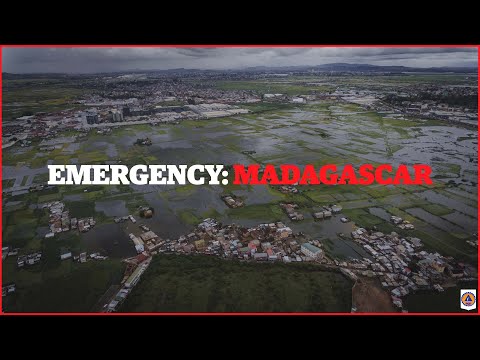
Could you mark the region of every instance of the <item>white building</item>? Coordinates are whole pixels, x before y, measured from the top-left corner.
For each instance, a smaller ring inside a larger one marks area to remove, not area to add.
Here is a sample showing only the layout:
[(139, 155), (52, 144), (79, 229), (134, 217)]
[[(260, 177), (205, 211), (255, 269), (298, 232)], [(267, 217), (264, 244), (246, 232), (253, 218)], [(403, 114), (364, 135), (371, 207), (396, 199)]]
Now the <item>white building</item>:
[(304, 255), (308, 257), (310, 257), (314, 259), (319, 259), (323, 258), (323, 251), (319, 248), (311, 244), (307, 243), (301, 245), (301, 250)]
[(294, 103), (304, 103), (306, 102), (304, 98), (299, 97), (296, 97), (292, 98), (291, 102)]
[(72, 257), (72, 253), (70, 252), (66, 252), (68, 253), (64, 253), (60, 255), (60, 259), (63, 260), (67, 259)]

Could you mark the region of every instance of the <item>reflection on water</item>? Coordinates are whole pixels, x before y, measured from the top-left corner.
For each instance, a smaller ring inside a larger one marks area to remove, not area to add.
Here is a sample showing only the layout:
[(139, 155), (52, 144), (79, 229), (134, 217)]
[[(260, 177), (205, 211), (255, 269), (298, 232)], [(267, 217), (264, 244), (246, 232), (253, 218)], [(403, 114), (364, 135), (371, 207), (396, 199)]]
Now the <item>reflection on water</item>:
[(125, 216), (129, 214), (128, 210), (125, 205), (125, 201), (121, 200), (108, 200), (106, 201), (96, 201), (95, 204), (95, 211), (99, 212), (103, 212), (108, 216)]
[(454, 209), (461, 212), (476, 218), (477, 216), (477, 209), (469, 206), (462, 202), (446, 196), (432, 190), (428, 190), (420, 193), (415, 193), (415, 195), (425, 199), (430, 202), (443, 205), (451, 209)]
[(374, 215), (384, 220), (389, 221), (390, 221), (391, 216), (387, 211), (382, 208), (374, 207), (370, 208), (369, 209), (370, 214)]
[(410, 312), (467, 312), (467, 311), (460, 309), (460, 289), (475, 289), (479, 285), (475, 282), (464, 282), (460, 285), (455, 287), (446, 288), (444, 292), (428, 291), (422, 291), (406, 296), (404, 300), (404, 306)]
[(420, 208), (413, 208), (409, 209), (406, 209), (406, 212), (416, 217), (445, 231), (453, 233), (458, 233), (464, 231), (460, 227), (450, 222), (432, 214)]
[(119, 224), (106, 224), (104, 225), (98, 225), (88, 232), (81, 235), (82, 240), (85, 244), (89, 253), (98, 251), (108, 256), (122, 258), (128, 257), (136, 255), (136, 251), (133, 244), (125, 232), (124, 232)]

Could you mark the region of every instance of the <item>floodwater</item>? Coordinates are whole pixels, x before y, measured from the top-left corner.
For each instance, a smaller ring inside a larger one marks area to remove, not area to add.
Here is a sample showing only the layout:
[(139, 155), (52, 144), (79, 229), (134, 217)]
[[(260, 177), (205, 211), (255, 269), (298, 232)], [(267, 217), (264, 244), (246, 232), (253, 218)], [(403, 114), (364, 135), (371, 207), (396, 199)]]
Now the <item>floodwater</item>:
[(461, 213), (457, 211), (454, 212), (443, 216), (441, 217), (451, 222), (458, 225), (468, 231), (472, 233), (476, 232), (477, 230), (477, 219), (471, 217), (467, 215)]
[(332, 240), (333, 244), (323, 241), (326, 247), (331, 247), (330, 251), (333, 256), (336, 257), (350, 259), (348, 258), (359, 259), (365, 258), (372, 259), (372, 257), (360, 246), (351, 240), (341, 239), (342, 238), (337, 238)]
[(127, 209), (125, 205), (125, 201), (121, 200), (108, 200), (104, 201), (96, 201), (95, 204), (95, 211), (99, 212), (103, 212), (108, 216), (124, 216), (129, 215), (128, 209)]
[[(65, 148), (78, 163), (77, 150), (104, 152), (112, 161), (131, 149), (136, 139), (149, 136), (153, 142), (152, 146), (141, 147), (142, 156), (153, 164), (249, 164), (253, 163), (294, 164), (302, 167), (306, 164), (335, 163), (341, 168), (344, 163), (390, 163), (394, 165), (422, 163), (431, 164), (434, 173), (449, 178), (434, 181), (453, 180), (461, 185), (443, 190), (427, 190), (415, 193), (403, 194), (393, 187), (385, 197), (373, 199), (363, 194), (347, 193), (336, 194), (339, 204), (346, 208), (364, 208), (381, 219), (389, 222), (390, 216), (381, 206), (390, 205), (403, 209), (410, 208), (409, 213), (426, 222), (422, 231), (434, 234), (477, 232), (477, 150), (476, 131), (449, 126), (425, 126), (419, 121), (400, 124), (390, 116), (376, 117), (369, 112), (359, 111), (353, 106), (337, 105), (317, 110), (298, 108), (256, 117), (239, 115), (232, 118), (200, 121), (196, 124), (163, 125), (158, 127), (124, 127), (121, 134), (100, 135), (76, 142), (74, 138), (63, 138), (51, 144), (68, 144)], [(142, 199), (156, 210), (152, 219), (141, 219), (132, 229), (143, 222), (161, 237), (173, 239), (191, 231), (195, 217), (202, 220), (205, 214), (218, 212), (218, 219), (224, 223), (235, 223), (246, 226), (254, 226), (260, 223), (273, 221), (268, 213), (252, 220), (234, 217), (236, 209), (229, 209), (220, 198), (223, 186), (196, 186), (179, 190), (174, 186), (143, 186), (131, 185), (136, 200)], [(295, 232), (302, 231), (315, 239), (332, 239), (332, 252), (345, 257), (360, 255), (364, 250), (352, 241), (338, 240), (338, 233), (349, 235), (353, 228), (353, 223), (340, 223), (341, 214), (324, 221), (314, 221), (309, 209), (301, 210), (306, 220), (292, 223), (284, 213), (281, 220)], [(263, 185), (235, 190), (235, 194), (244, 198), (246, 205), (275, 204), (283, 199)], [(127, 216), (129, 200), (117, 199), (111, 191), (104, 200), (95, 202), (95, 209), (109, 216)], [(29, 182), (37, 175), (48, 172), (48, 168), (31, 169), (26, 166), (3, 166), (3, 178)], [(111, 235), (99, 227), (81, 236), (96, 246), (104, 246), (112, 251), (121, 248), (120, 244), (110, 249)], [(452, 209), (453, 213), (439, 217), (415, 208), (417, 197)], [(64, 195), (64, 200), (77, 201), (82, 199), (82, 194)], [(113, 233), (122, 226), (114, 223), (109, 230)], [(241, 152), (245, 150), (257, 151), (249, 157)], [(103, 237), (98, 243), (90, 239), (96, 236)], [(127, 237), (127, 248), (134, 249)]]
[(79, 201), (83, 200), (83, 195), (81, 194), (68, 194), (70, 195), (65, 195), (63, 196), (63, 200), (68, 201)]
[(249, 205), (268, 203), (273, 201), (277, 201), (281, 200), (281, 197), (274, 194), (274, 193), (270, 192), (267, 186), (259, 185), (254, 185), (248, 190), (236, 190), (232, 192), (237, 196), (243, 197), (245, 199), (245, 203)]
[(453, 209), (476, 218), (477, 216), (477, 209), (467, 205), (463, 202), (436, 192), (432, 190), (427, 190), (427, 191), (415, 194), (415, 195), (427, 200), (427, 201), (445, 206), (451, 209)]
[(450, 222), (428, 212), (423, 209), (419, 208), (411, 208), (406, 210), (406, 212), (414, 216), (419, 219), (420, 219), (441, 229), (447, 232), (454, 233), (464, 232), (462, 228)]
[(37, 236), (38, 235), (43, 238), (46, 234), (50, 232), (50, 228), (47, 226), (41, 226), (36, 229)]
[(99, 252), (110, 257), (122, 258), (129, 257), (136, 255), (136, 250), (131, 240), (118, 224), (105, 224), (103, 225), (98, 225), (88, 232), (82, 234), (81, 237), (87, 247), (88, 252)]
[(109, 158), (115, 158), (118, 156), (118, 152), (116, 147), (113, 143), (104, 141), (96, 141), (88, 144), (88, 148), (91, 150), (101, 150), (105, 152)]
[(464, 282), (459, 284), (459, 286), (446, 288), (444, 292), (437, 292), (433, 290), (423, 291), (418, 291), (417, 293), (406, 296), (404, 300), (404, 307), (410, 312), (462, 312), (467, 313), (467, 311), (460, 309), (460, 289), (475, 289), (479, 285), (475, 282)]
[(382, 208), (374, 207), (370, 208), (369, 209), (370, 214), (374, 215), (386, 221), (390, 221), (391, 216), (387, 211)]
[(144, 195), (144, 199), (150, 206), (154, 208), (155, 212), (153, 217), (149, 219), (142, 219), (142, 222), (146, 225), (160, 237), (166, 239), (172, 239), (177, 238), (184, 234), (194, 229), (193, 225), (185, 225), (170, 207), (170, 203), (156, 193), (149, 193)]

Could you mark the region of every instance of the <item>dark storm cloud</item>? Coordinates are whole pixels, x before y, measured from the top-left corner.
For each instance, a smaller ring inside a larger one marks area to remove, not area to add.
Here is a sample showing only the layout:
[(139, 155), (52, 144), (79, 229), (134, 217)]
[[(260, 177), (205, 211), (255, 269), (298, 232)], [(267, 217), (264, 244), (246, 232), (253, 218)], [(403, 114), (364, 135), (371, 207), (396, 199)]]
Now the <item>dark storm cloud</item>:
[(399, 65), (417, 67), (463, 66), (477, 67), (477, 48), (369, 48), (309, 47), (237, 48), (134, 48), (3, 48), (3, 71), (15, 73), (42, 72), (59, 72), (82, 73), (137, 70), (184, 68), (211, 69), (231, 69), (255, 66), (281, 66), (318, 65), (337, 62), (382, 65)]

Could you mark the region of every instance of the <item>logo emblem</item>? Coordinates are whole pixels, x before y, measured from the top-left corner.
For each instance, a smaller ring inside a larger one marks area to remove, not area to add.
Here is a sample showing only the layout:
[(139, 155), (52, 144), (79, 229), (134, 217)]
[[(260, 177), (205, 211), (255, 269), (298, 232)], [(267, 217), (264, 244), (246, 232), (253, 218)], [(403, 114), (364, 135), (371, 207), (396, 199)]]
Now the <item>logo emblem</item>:
[(476, 290), (472, 289), (462, 289), (460, 293), (460, 305), (461, 309), (468, 310), (472, 310), (476, 309)]

